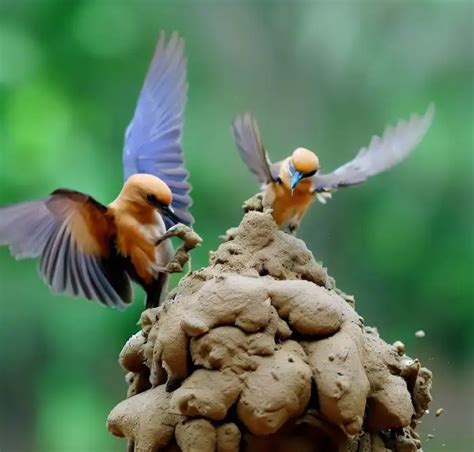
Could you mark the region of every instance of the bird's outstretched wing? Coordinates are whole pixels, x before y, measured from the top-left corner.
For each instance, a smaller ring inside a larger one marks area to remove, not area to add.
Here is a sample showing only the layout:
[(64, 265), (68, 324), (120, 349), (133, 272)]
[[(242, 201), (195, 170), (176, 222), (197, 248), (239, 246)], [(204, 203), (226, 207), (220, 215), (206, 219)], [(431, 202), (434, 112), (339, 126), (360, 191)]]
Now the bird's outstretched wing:
[(415, 114), (407, 121), (401, 119), (395, 127), (387, 127), (381, 137), (374, 136), (368, 146), (360, 149), (355, 158), (331, 173), (324, 175), (313, 175), (313, 192), (322, 192), (334, 190), (340, 187), (354, 185), (364, 182), (369, 177), (380, 173), (389, 169), (404, 159), (416, 146), (421, 140), (429, 128), (434, 114), (434, 105), (430, 104), (426, 112), (421, 116)]
[(146, 173), (154, 175), (163, 180), (171, 189), (173, 196), (172, 205), (179, 220), (186, 225), (192, 225), (193, 218), (188, 210), (192, 202), (190, 196), (191, 186), (188, 182), (188, 173), (185, 167), (182, 146), (182, 139), (183, 117), (187, 97), (186, 64), (183, 39), (174, 32), (167, 43), (162, 31), (140, 94), (133, 118), (126, 131), (123, 156), (124, 174), (125, 180), (134, 173)]
[(83, 193), (61, 189), (53, 192), (47, 199), (22, 203), (0, 209), (0, 245), (9, 245), (11, 253), (18, 259), (40, 257), (40, 273), (52, 291), (96, 300), (106, 305), (121, 308), (132, 301), (132, 290), (130, 282), (120, 258), (114, 254), (114, 248), (111, 244), (114, 227), (113, 222), (106, 214), (107, 208)]
[(278, 179), (279, 165), (271, 163), (262, 141), (259, 129), (256, 120), (247, 112), (236, 117), (232, 123), (231, 130), (237, 147), (243, 160), (247, 165), (251, 172), (257, 176), (261, 184), (267, 184)]

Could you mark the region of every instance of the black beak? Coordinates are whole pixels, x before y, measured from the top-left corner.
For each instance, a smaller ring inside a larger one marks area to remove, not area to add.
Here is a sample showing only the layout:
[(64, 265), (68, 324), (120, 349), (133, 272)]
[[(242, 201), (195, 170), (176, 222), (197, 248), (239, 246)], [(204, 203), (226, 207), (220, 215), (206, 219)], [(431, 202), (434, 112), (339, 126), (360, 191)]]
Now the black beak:
[(160, 206), (159, 209), (162, 215), (172, 221), (174, 225), (181, 223), (181, 221), (176, 215), (174, 212), (173, 208), (170, 206)]
[(182, 222), (181, 221), (176, 215), (172, 207), (168, 205), (163, 204), (162, 202), (158, 201), (154, 195), (150, 194), (146, 196), (146, 198), (149, 203), (155, 207), (156, 207), (159, 212), (165, 217), (172, 221), (174, 225), (175, 225)]

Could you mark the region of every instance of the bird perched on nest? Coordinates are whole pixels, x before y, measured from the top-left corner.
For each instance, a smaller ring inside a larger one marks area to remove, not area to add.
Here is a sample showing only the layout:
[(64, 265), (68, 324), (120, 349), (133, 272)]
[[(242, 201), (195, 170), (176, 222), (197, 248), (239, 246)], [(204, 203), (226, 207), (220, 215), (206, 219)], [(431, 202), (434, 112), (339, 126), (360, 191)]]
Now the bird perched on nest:
[[(0, 209), (0, 244), (9, 245), (12, 253), (17, 259), (40, 257), (40, 272), (52, 291), (97, 300), (105, 305), (120, 308), (131, 302), (133, 295), (130, 278), (141, 285), (146, 290), (146, 307), (158, 305), (168, 278), (165, 267), (173, 259), (173, 248), (168, 238), (175, 235), (185, 238), (193, 219), (188, 210), (192, 200), (189, 195), (191, 187), (187, 181), (188, 173), (184, 166), (181, 142), (183, 117), (187, 93), (186, 66), (183, 40), (175, 32), (168, 41), (162, 32), (142, 88), (133, 118), (126, 131), (123, 158), (125, 184), (117, 198), (106, 207), (87, 194), (67, 189), (55, 190), (45, 199), (18, 204)], [(187, 249), (197, 246), (201, 239), (195, 235), (189, 240), (194, 241)]]
[(339, 188), (359, 184), (365, 181), (371, 176), (378, 174), (389, 169), (407, 157), (421, 140), (430, 126), (434, 112), (434, 107), (432, 103), (422, 117), (414, 115), (407, 121), (400, 120), (395, 127), (387, 127), (381, 137), (374, 136), (368, 146), (360, 149), (355, 158), (328, 174), (319, 174), (320, 165), (318, 156), (310, 150), (300, 147), (294, 150), (291, 156), (279, 162), (272, 164), (264, 147), (256, 120), (248, 113), (237, 116), (232, 124), (231, 130), (236, 144), (242, 158), (249, 168), (257, 177), (262, 185), (263, 196), (258, 198), (264, 206), (273, 208), (273, 217), (279, 226), (291, 233), (295, 233), (311, 202), (316, 199), (323, 203)]

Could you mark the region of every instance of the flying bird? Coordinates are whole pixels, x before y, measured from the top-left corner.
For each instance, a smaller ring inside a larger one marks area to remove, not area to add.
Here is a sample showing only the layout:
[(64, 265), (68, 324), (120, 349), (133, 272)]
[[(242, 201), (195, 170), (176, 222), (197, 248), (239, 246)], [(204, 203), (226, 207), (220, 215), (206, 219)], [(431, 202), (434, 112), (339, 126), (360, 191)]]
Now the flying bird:
[(0, 245), (9, 245), (12, 254), (18, 259), (40, 257), (39, 268), (41, 275), (52, 291), (95, 300), (112, 307), (123, 308), (133, 300), (132, 279), (146, 290), (146, 307), (158, 306), (169, 275), (163, 270), (174, 254), (170, 240), (159, 240), (173, 225), (182, 224), (190, 226), (194, 221), (188, 209), (191, 203), (188, 173), (184, 166), (181, 141), (184, 112), (187, 94), (186, 65), (183, 40), (174, 32), (168, 41), (162, 31), (141, 91), (133, 118), (126, 130), (123, 155), (124, 185), (116, 200), (105, 206), (87, 194), (67, 189), (57, 189), (44, 199), (21, 203), (0, 209)]
[(263, 195), (262, 204), (272, 208), (274, 219), (281, 228), (295, 234), (311, 202), (316, 199), (323, 203), (339, 188), (359, 184), (366, 181), (369, 177), (386, 171), (407, 157), (421, 140), (430, 126), (434, 113), (434, 105), (431, 104), (422, 116), (414, 114), (408, 121), (400, 120), (395, 127), (387, 127), (381, 137), (373, 136), (368, 146), (361, 148), (353, 159), (329, 174), (320, 174), (320, 164), (318, 156), (310, 150), (300, 147), (294, 150), (288, 158), (272, 164), (262, 141), (259, 129), (255, 118), (246, 113), (237, 116), (232, 123), (231, 130), (237, 147), (243, 160), (262, 185)]

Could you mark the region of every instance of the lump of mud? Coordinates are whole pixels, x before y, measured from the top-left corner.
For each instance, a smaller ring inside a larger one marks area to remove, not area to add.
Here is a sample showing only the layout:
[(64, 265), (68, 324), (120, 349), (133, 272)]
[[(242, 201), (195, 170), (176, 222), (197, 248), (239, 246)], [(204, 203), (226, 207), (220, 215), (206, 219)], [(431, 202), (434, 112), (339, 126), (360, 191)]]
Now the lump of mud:
[(228, 231), (226, 241), (211, 256), (210, 265), (185, 277), (174, 294), (162, 306), (143, 312), (141, 320), (142, 329), (127, 342), (120, 355), (120, 363), (127, 372), (128, 390), (126, 399), (118, 404), (108, 416), (108, 428), (113, 434), (129, 439), (129, 451), (150, 452), (158, 450), (191, 452), (222, 451), (335, 451), (339, 452), (414, 451), (421, 449), (421, 442), (415, 430), (430, 401), (431, 373), (405, 354), (399, 343), (390, 346), (380, 338), (375, 328), (364, 327), (363, 320), (353, 308), (353, 298), (341, 292), (302, 241), (279, 230), (270, 213), (253, 211), (246, 214), (239, 227)]

